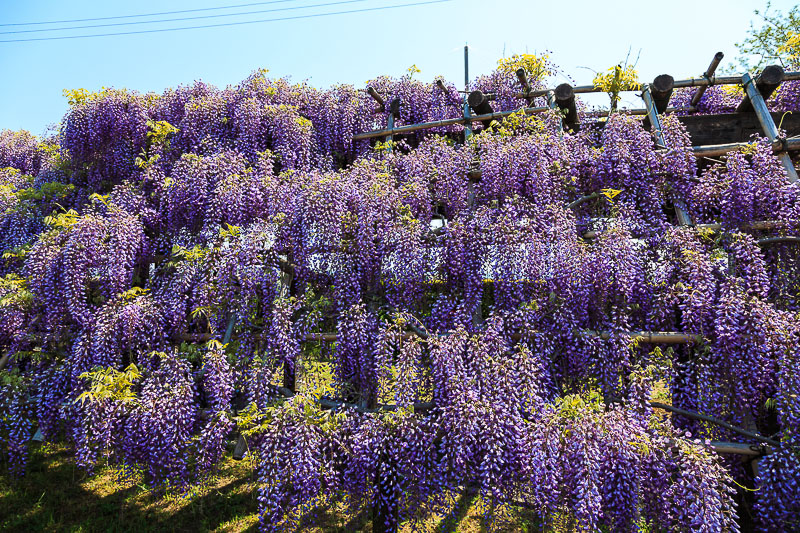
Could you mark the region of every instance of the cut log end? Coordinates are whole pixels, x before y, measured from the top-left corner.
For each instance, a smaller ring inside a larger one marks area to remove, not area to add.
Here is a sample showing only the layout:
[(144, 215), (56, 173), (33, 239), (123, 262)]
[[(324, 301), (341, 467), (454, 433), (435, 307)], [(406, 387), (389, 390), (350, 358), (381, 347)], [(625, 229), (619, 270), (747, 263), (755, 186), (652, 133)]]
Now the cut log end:
[(784, 74), (784, 69), (779, 65), (769, 65), (762, 71), (758, 78), (758, 84), (777, 85), (783, 80)]
[(571, 85), (567, 83), (563, 83), (555, 88), (554, 94), (557, 102), (565, 102), (574, 99), (574, 93), (573, 89)]
[(666, 74), (661, 74), (655, 78), (652, 84), (652, 88), (655, 93), (664, 93), (671, 92), (674, 87), (674, 79), (672, 75)]

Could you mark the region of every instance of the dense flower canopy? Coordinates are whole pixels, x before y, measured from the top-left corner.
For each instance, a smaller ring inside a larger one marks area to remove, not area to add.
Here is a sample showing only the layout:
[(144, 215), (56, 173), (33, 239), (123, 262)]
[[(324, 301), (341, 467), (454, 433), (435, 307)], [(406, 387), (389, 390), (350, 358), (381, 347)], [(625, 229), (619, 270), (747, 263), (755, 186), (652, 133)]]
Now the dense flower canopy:
[[(24, 475), (28, 442), (37, 428), (45, 439), (72, 442), (77, 462), (89, 471), (107, 461), (142, 470), (151, 484), (184, 484), (214, 470), (233, 435), (241, 435), (259, 466), (261, 528), (288, 529), (312, 507), (342, 496), (353, 506), (370, 504), (414, 523), (462, 490), (474, 490), (495, 506), (525, 502), (548, 524), (567, 517), (581, 530), (736, 531), (746, 514), (769, 532), (800, 528), (800, 245), (800, 194), (763, 138), (713, 163), (695, 161), (687, 132), (675, 115), (662, 118), (668, 150), (657, 149), (640, 119), (615, 114), (594, 126), (564, 133), (558, 113), (516, 114), (464, 137), (462, 125), (440, 127), (382, 142), (353, 141), (354, 134), (386, 126), (388, 114), (366, 92), (344, 84), (324, 90), (257, 72), (237, 86), (220, 89), (198, 82), (156, 95), (109, 89), (93, 94), (75, 90), (57, 136), (43, 141), (21, 131), (0, 133), (0, 345), (5, 363), (0, 375), (0, 443), (14, 475)], [(411, 74), (399, 79), (384, 77), (369, 82), (387, 102), (400, 98), (399, 125), (457, 117), (464, 111), (455, 85), (417, 82)], [(726, 427), (652, 408), (654, 399), (779, 441), (754, 469), (737, 457), (717, 455), (710, 441), (759, 444)], [(474, 81), (502, 112), (524, 107), (512, 64), (504, 61), (497, 71)], [(714, 86), (702, 97), (699, 112), (731, 112), (735, 94)], [(683, 332), (688, 340), (676, 346), (642, 341), (641, 331)], [(522, 58), (532, 88), (542, 88), (551, 65)], [(787, 82), (773, 104), (787, 111), (799, 107), (798, 82)], [(672, 204), (682, 198), (697, 226), (678, 226)], [(679, 107), (689, 91), (672, 97)]]

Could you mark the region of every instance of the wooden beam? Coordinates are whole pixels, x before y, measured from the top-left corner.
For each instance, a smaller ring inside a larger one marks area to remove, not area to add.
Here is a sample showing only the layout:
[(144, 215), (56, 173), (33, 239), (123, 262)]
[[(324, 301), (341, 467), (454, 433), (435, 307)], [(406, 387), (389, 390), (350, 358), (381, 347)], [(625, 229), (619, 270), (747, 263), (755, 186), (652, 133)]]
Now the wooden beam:
[[(730, 113), (726, 114), (700, 115), (678, 116), (679, 121), (687, 128), (693, 146), (717, 145), (730, 143), (751, 142), (753, 134), (762, 134), (763, 130), (758, 118), (755, 113)], [(789, 114), (785, 113), (774, 112), (770, 114), (775, 123), (781, 123), (781, 128), (787, 132), (787, 137), (800, 134), (800, 113)]]
[(381, 112), (385, 110), (385, 103), (384, 99), (380, 96), (374, 88), (370, 86), (367, 87), (367, 92), (378, 104)]

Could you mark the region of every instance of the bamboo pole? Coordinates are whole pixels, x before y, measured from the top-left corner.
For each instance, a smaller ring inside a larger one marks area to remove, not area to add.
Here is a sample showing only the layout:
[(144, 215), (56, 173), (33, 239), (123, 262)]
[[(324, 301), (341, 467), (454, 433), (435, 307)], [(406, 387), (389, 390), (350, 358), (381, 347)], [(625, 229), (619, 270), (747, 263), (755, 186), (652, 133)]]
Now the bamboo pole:
[(711, 447), (716, 453), (723, 454), (741, 455), (745, 456), (760, 457), (772, 452), (772, 448), (765, 446), (730, 442), (712, 441), (711, 443)]
[(597, 192), (581, 197), (568, 204), (568, 208), (572, 209), (579, 206), (584, 203), (600, 197), (601, 193)]
[[(783, 68), (778, 65), (769, 65), (753, 80), (762, 100), (766, 101), (773, 94), (783, 80), (784, 72)], [(736, 109), (736, 112), (750, 112), (754, 110), (749, 92), (746, 92), (745, 96)]]
[[(800, 220), (793, 221), (791, 220), (767, 220), (765, 221), (758, 221), (742, 226), (742, 229), (755, 231), (781, 229), (797, 225), (800, 225)], [(706, 230), (718, 231), (722, 229), (722, 224), (716, 223), (711, 224), (699, 224), (694, 227), (699, 229)]]
[[(780, 220), (769, 220), (765, 221), (759, 221), (744, 225), (740, 229), (745, 230), (756, 231), (780, 229), (796, 226), (800, 226), (800, 221), (796, 221), (788, 220), (784, 221)], [(692, 226), (698, 229), (704, 230), (719, 231), (723, 228), (721, 223), (713, 223), (711, 224), (699, 224)], [(582, 233), (581, 238), (589, 240), (596, 238), (599, 232), (593, 230)]]
[(800, 237), (794, 236), (778, 236), (758, 240), (757, 244), (760, 246), (763, 246), (776, 243), (788, 242), (795, 243), (800, 243)]
[[(703, 75), (703, 79), (712, 80), (716, 69), (724, 56), (723, 52), (717, 52), (711, 62), (705, 73)], [(708, 86), (701, 86), (695, 93), (691, 101), (691, 106), (697, 106), (705, 91), (707, 90)]]
[[(756, 82), (749, 73), (745, 73), (742, 77), (742, 84), (766, 136), (771, 142), (779, 141), (783, 145), (785, 141), (780, 138), (778, 130), (767, 107), (764, 99)], [(787, 172), (790, 182), (795, 184), (800, 179), (790, 157), (786, 151), (784, 146), (782, 150), (778, 152), (778, 156)], [(780, 72), (782, 77), (782, 68)]]
[[(752, 145), (752, 142), (740, 142), (738, 143), (731, 143), (715, 145), (698, 146), (693, 148), (694, 155), (698, 158), (720, 156), (740, 148)], [(773, 152), (792, 151), (796, 151), (800, 150), (800, 138), (792, 138), (786, 139), (780, 138), (772, 139), (771, 147)]]
[[(716, 85), (736, 85), (741, 84), (741, 75), (734, 75), (730, 76), (716, 76), (692, 78), (683, 79), (674, 81), (673, 88), (705, 87), (704, 88)], [(604, 92), (602, 89), (593, 85), (573, 86), (574, 93), (578, 94)], [(800, 71), (792, 71), (784, 73), (783, 81), (793, 81), (800, 80)], [(531, 98), (545, 95), (550, 89), (539, 89), (531, 91), (526, 94)], [(525, 98), (526, 93), (518, 93), (514, 95), (519, 98)], [(619, 92), (635, 92), (633, 90)]]
[(464, 80), (465, 78), (464, 92), (462, 105), (463, 109), (463, 118), (465, 127), (464, 131), (465, 141), (472, 135), (472, 122), (470, 122), (470, 109), (468, 103), (468, 94), (470, 89), (469, 84), (469, 47), (465, 43), (464, 50)]
[[(647, 108), (626, 108), (616, 110), (615, 114), (634, 116), (640, 116), (647, 115)], [(696, 111), (696, 107), (667, 107), (664, 113), (681, 112), (692, 113)], [(593, 111), (585, 112), (583, 116), (600, 117), (604, 117), (609, 116), (609, 111), (605, 110), (601, 110), (599, 111)]]
[[(698, 342), (702, 342), (704, 338), (702, 335), (682, 333), (678, 332), (660, 332), (638, 331), (622, 332), (622, 334), (630, 336), (631, 341), (656, 344), (685, 344)], [(580, 333), (593, 337), (597, 337), (607, 341), (611, 337), (611, 333), (604, 331), (597, 331), (587, 330)]]
[(489, 121), (506, 117), (514, 113), (523, 112), (528, 115), (540, 113), (547, 111), (549, 107), (522, 108), (524, 109), (482, 115), (453, 118), (411, 125), (395, 127), (390, 129), (377, 130), (358, 134), (353, 137), (353, 140), (361, 140), (392, 135), (415, 132), (415, 131), (459, 124), (471, 124), (476, 122)]
[[(727, 154), (727, 153), (752, 144), (747, 142), (739, 142), (735, 143), (730, 143), (714, 145), (709, 145), (694, 147), (693, 151), (696, 158), (718, 157)], [(772, 146), (773, 152), (781, 149), (781, 143), (773, 143)]]
[[(400, 126), (356, 134), (352, 139), (355, 141), (401, 134), (411, 133), (422, 130), (461, 124), (470, 124), (478, 122), (488, 122), (504, 118), (514, 113), (523, 112), (528, 115), (542, 113), (549, 110), (550, 106), (538, 106), (516, 110), (479, 115), (471, 115), (467, 117), (460, 117), (410, 125)], [(647, 108), (635, 108), (631, 109), (621, 109), (617, 113), (627, 115), (647, 115)], [(691, 107), (669, 107), (665, 112), (694, 112), (697, 108)], [(591, 111), (583, 114), (587, 116), (608, 116), (608, 111)]]
[[(666, 110), (669, 98), (672, 93), (674, 81), (672, 77), (668, 75), (660, 75), (655, 80), (652, 86), (649, 84), (644, 84), (641, 96), (645, 102), (651, 129), (656, 140), (657, 145), (664, 149), (668, 148), (659, 116), (659, 109)], [(693, 221), (688, 213), (688, 210), (682, 198), (678, 198), (676, 194), (673, 203), (679, 225), (684, 226), (690, 225)]]

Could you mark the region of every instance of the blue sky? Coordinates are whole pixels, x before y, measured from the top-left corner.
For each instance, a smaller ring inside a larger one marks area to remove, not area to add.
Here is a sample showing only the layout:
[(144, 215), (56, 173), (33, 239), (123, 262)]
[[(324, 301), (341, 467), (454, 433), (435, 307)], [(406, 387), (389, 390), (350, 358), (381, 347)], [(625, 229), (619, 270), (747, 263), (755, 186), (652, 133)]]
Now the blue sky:
[[(414, 63), (428, 81), (439, 75), (463, 84), (463, 45), (470, 43), (470, 75), (491, 71), (498, 58), (516, 53), (551, 51), (551, 59), (579, 84), (589, 83), (595, 71), (602, 71), (625, 59), (629, 49), (643, 81), (665, 72), (677, 77), (701, 74), (716, 51), (724, 51), (728, 60), (737, 55), (734, 43), (742, 39), (762, 2), (735, 0), (728, 1), (674, 0), (667, 2), (584, 1), (562, 2), (451, 0), (443, 3), (206, 29), (79, 39), (0, 43), (0, 129), (27, 129), (40, 136), (49, 125), (58, 124), (67, 109), (63, 88), (99, 89), (104, 86), (157, 92), (198, 79), (221, 86), (237, 83), (258, 67), (269, 68), (271, 76), (289, 76), (322, 87), (341, 82), (363, 86), (365, 81), (380, 74), (400, 76)], [(135, 3), (86, 0), (0, 0), (0, 32), (23, 31), (63, 26), (90, 25), (280, 9), (284, 10), (246, 15), (43, 33), (0, 33), (0, 40), (115, 32), (279, 18), (407, 4), (421, 0), (287, 0), (235, 9), (55, 25), (11, 26), (7, 24), (129, 15), (253, 3), (257, 0), (139, 0)], [(773, 1), (773, 7), (787, 12), (793, 1)]]

